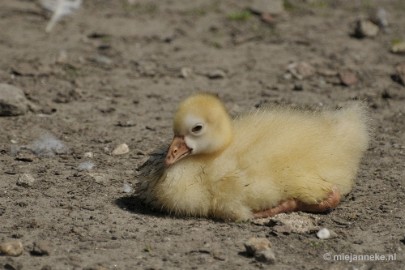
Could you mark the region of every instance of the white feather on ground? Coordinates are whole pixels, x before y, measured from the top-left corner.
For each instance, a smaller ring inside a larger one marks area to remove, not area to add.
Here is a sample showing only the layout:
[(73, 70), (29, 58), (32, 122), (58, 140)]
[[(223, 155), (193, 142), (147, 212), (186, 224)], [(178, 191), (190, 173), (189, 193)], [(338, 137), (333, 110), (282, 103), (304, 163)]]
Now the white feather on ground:
[(69, 15), (78, 9), (79, 9), (82, 3), (82, 0), (40, 0), (40, 4), (46, 9), (52, 12), (53, 12), (53, 14), (45, 29), (46, 32), (51, 32), (56, 23), (63, 17), (67, 15)]

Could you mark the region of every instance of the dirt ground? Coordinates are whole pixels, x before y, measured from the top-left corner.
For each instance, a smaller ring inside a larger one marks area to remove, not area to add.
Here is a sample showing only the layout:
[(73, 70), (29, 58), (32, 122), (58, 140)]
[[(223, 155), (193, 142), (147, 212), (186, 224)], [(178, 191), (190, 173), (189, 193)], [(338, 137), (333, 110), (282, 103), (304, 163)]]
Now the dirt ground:
[[(22, 116), (0, 117), (0, 243), (19, 239), (25, 247), (21, 256), (0, 256), (0, 265), (5, 269), (328, 269), (405, 269), (405, 177), (405, 87), (392, 79), (396, 64), (405, 61), (405, 56), (389, 52), (392, 42), (405, 38), (405, 4), (403, 0), (381, 1), (285, 1), (283, 12), (261, 19), (257, 13), (246, 11), (253, 1), (178, 0), (164, 1), (86, 0), (78, 12), (58, 23), (50, 34), (44, 31), (50, 16), (33, 0), (2, 0), (0, 10), (0, 82), (20, 87), (30, 103), (30, 110)], [(332, 230), (338, 235), (333, 239), (319, 240), (314, 233), (277, 232), (271, 225), (259, 225), (252, 222), (241, 223), (221, 222), (208, 219), (174, 217), (148, 210), (131, 196), (137, 177), (137, 169), (154, 150), (171, 139), (171, 117), (179, 101), (199, 90), (208, 90), (219, 95), (233, 115), (264, 105), (283, 104), (316, 107), (338, 107), (353, 99), (365, 100), (369, 106), (373, 132), (370, 146), (362, 162), (354, 190), (333, 212), (323, 215), (310, 215), (319, 219), (319, 226)], [(352, 35), (355, 19), (365, 18), (379, 7), (386, 12), (389, 25), (372, 38), (357, 38)], [(244, 243), (251, 237), (266, 237), (272, 244), (276, 259), (274, 265), (267, 265), (245, 255)], [(324, 259), (324, 254), (396, 254), (395, 261), (342, 261)], [(288, 64), (305, 62), (316, 70), (301, 80), (287, 72)], [(336, 73), (346, 71), (357, 77), (358, 82), (345, 87)], [(110, 153), (120, 143), (126, 143), (130, 150), (127, 154), (114, 156)], [(33, 177), (33, 183), (21, 183), (24, 173)], [(33, 245), (42, 241), (42, 251), (35, 253)], [(56, 154), (45, 152), (56, 149)]]

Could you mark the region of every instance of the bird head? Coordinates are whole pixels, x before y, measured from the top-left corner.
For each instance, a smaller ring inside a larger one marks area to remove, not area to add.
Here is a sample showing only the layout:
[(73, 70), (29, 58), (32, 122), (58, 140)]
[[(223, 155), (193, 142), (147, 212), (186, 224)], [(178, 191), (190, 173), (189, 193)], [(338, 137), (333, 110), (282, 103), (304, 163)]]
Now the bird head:
[(224, 106), (218, 98), (211, 94), (198, 94), (188, 98), (180, 104), (174, 116), (173, 125), (174, 138), (169, 148), (165, 161), (165, 165), (169, 166), (188, 156), (196, 155), (214, 155), (224, 150), (232, 140), (232, 127), (231, 120)]

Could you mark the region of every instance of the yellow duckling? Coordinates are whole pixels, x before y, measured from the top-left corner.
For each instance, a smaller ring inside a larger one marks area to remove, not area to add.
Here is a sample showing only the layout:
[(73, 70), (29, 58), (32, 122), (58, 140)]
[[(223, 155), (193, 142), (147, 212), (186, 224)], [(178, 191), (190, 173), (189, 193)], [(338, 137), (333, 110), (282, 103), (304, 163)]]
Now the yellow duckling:
[(232, 120), (221, 102), (216, 96), (209, 94), (196, 94), (182, 102), (174, 116), (173, 128), (174, 138), (164, 159), (151, 159), (141, 169), (142, 180), (138, 185), (138, 196), (153, 207), (179, 215), (212, 217), (228, 220), (244, 220), (256, 217), (269, 217), (281, 212), (299, 211), (324, 212), (334, 208), (340, 201), (340, 197), (350, 192), (362, 154), (367, 148), (369, 138), (364, 109), (357, 104), (337, 111), (312, 112), (281, 108), (255, 111)]

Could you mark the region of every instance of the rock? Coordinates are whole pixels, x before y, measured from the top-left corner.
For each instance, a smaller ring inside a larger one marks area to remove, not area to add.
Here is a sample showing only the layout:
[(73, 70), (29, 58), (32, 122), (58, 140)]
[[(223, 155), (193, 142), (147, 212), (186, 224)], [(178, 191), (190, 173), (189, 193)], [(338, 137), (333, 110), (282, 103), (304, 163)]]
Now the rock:
[(16, 154), (15, 155), (15, 159), (19, 161), (28, 162), (33, 162), (36, 158), (36, 156), (31, 152), (33, 151), (27, 151), (27, 149), (18, 149)]
[(32, 252), (31, 250), (31, 255), (38, 256), (49, 256), (51, 252), (51, 250), (49, 242), (45, 241), (36, 241), (35, 243), (34, 241)]
[(104, 185), (107, 185), (109, 181), (106, 174), (100, 173), (90, 173), (88, 174), (96, 183)]
[(254, 0), (252, 4), (251, 4), (249, 8), (253, 13), (258, 14), (269, 14), (278, 15), (284, 13), (285, 9), (284, 8), (284, 1), (280, 0)]
[(83, 155), (84, 158), (93, 158), (94, 156), (93, 152), (85, 152)]
[(272, 249), (271, 250), (271, 245), (270, 241), (266, 238), (260, 238), (252, 237), (244, 244), (246, 251), (246, 253), (250, 256), (254, 256), (257, 261), (259, 261), (267, 263), (274, 263), (275, 261), (275, 255)]
[(180, 77), (182, 78), (186, 78), (190, 77), (190, 76), (193, 72), (191, 68), (186, 67), (182, 67), (180, 71)]
[(395, 68), (396, 70), (396, 75), (395, 73), (396, 80), (400, 83), (405, 86), (405, 62), (404, 62), (397, 64)]
[(244, 244), (246, 251), (247, 254), (251, 256), (253, 256), (258, 252), (266, 250), (271, 248), (271, 244), (269, 240), (266, 238), (260, 238), (252, 237), (245, 243)]
[(275, 263), (276, 259), (274, 251), (271, 249), (268, 249), (261, 251), (256, 254), (255, 257), (257, 261), (263, 262), (268, 264), (272, 264)]
[(23, 252), (24, 251), (22, 243), (20, 240), (13, 240), (11, 241), (0, 243), (0, 254), (2, 254), (6, 256), (20, 256)]
[(317, 233), (318, 234), (316, 234), (319, 239), (327, 239), (332, 238), (337, 236), (337, 234), (336, 233), (332, 231), (327, 229), (328, 228), (324, 228), (320, 229)]
[(118, 145), (112, 152), (111, 154), (115, 156), (120, 155), (121, 155), (125, 154), (129, 152), (129, 148), (127, 144), (123, 143), (123, 144)]
[(126, 182), (124, 182), (123, 187), (123, 192), (126, 193), (131, 193), (133, 190), (132, 186)]
[(221, 70), (217, 69), (219, 70), (214, 70), (208, 73), (207, 76), (210, 79), (222, 79), (226, 77), (226, 73), (222, 70)]
[(0, 84), (0, 116), (15, 116), (22, 115), (26, 113), (28, 109), (28, 101), (25, 96), (24, 92), (20, 88), (7, 84)]
[(309, 64), (305, 62), (295, 62), (290, 64), (287, 67), (288, 72), (290, 73), (296, 78), (300, 80), (313, 76), (315, 73), (316, 69)]
[(359, 38), (374, 37), (378, 34), (379, 30), (379, 27), (369, 20), (358, 20), (356, 23), (356, 24), (354, 32), (354, 36)]
[(391, 52), (397, 54), (405, 54), (405, 43), (404, 41), (400, 41), (398, 42), (394, 42), (391, 48)]
[(17, 181), (17, 185), (19, 186), (28, 187), (34, 186), (33, 185), (35, 182), (36, 181), (32, 175), (28, 174), (24, 174), (20, 175)]
[(345, 85), (346, 86), (350, 86), (354, 85), (358, 83), (358, 79), (356, 73), (351, 71), (343, 71), (339, 72), (339, 77), (341, 84)]

